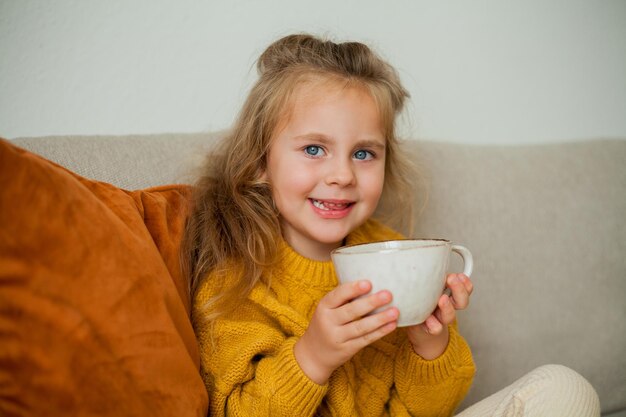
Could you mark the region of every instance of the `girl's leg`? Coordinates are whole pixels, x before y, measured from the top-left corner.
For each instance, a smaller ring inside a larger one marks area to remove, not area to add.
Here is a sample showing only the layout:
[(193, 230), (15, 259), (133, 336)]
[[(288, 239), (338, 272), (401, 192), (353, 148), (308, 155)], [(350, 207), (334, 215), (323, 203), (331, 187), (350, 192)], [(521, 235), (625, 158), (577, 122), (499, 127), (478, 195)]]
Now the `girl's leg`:
[(596, 392), (586, 379), (574, 371), (564, 366), (558, 365), (545, 365), (534, 370), (504, 389), (464, 410), (456, 417), (561, 417), (600, 417), (600, 404)]

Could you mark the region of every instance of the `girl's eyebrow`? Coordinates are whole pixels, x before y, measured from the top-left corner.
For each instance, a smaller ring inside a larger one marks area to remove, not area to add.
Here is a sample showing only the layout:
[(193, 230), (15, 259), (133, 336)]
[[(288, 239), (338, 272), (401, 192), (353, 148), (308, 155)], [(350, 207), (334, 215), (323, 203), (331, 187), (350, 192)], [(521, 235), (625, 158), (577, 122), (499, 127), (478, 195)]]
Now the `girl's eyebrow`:
[(325, 144), (325, 145), (331, 143), (332, 141), (329, 137), (323, 134), (317, 133), (309, 133), (305, 134), (299, 135), (293, 138), (294, 140), (303, 141), (313, 141), (318, 143)]
[[(308, 134), (298, 135), (293, 138), (294, 140), (303, 141), (313, 141), (325, 145), (332, 144), (334, 141), (326, 135), (317, 133), (310, 133)], [(356, 143), (355, 148), (362, 148), (360, 147), (382, 150), (386, 149), (386, 144), (384, 139), (363, 139), (365, 140), (360, 140)]]
[(364, 148), (371, 148), (379, 150), (384, 150), (386, 149), (386, 145), (384, 141), (380, 140), (362, 140), (357, 143), (356, 147), (359, 148), (363, 147)]

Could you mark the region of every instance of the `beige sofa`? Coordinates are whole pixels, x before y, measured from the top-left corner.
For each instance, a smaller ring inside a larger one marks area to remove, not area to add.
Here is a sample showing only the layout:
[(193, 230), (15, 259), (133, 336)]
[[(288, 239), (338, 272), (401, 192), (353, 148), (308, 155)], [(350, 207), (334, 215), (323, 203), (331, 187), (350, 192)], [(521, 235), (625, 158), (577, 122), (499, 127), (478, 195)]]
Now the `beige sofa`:
[[(557, 363), (573, 368), (588, 379), (598, 392), (604, 415), (626, 416), (626, 140), (594, 140), (574, 143), (517, 146), (469, 145), (415, 141), (407, 142), (407, 148), (422, 171), (423, 184), (416, 180), (418, 204), (424, 207), (416, 216), (414, 236), (447, 238), (470, 248), (475, 258), (474, 281), (476, 289), (470, 308), (461, 314), (460, 327), (472, 348), (477, 366), (475, 381), (464, 407), (505, 386), (521, 375), (542, 364)], [(190, 181), (205, 152), (220, 134), (201, 133), (114, 137), (110, 136), (19, 138), (11, 142), (54, 161), (83, 176), (107, 182), (126, 189), (138, 189), (155, 185)], [(427, 186), (427, 199), (423, 198), (423, 185)]]

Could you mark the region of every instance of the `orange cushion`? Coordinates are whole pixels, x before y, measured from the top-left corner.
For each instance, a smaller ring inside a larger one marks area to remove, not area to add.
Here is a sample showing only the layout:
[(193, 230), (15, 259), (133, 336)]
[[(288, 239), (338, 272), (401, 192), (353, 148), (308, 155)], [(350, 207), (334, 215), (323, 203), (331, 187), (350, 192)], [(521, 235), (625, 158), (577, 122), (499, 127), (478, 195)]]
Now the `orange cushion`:
[(0, 415), (26, 415), (173, 416), (206, 415), (208, 407), (207, 394), (199, 373), (199, 354), (189, 317), (190, 300), (179, 268), (178, 253), (190, 189), (185, 186), (167, 186), (133, 192), (125, 191), (108, 184), (85, 179), (47, 160), (0, 140)]

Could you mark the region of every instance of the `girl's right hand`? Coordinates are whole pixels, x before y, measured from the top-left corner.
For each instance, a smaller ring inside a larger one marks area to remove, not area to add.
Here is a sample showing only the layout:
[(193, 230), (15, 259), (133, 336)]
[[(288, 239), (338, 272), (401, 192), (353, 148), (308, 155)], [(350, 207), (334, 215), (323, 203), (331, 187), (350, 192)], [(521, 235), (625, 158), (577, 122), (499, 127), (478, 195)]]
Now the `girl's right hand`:
[(370, 312), (391, 302), (392, 297), (390, 292), (385, 290), (360, 298), (356, 298), (371, 292), (371, 283), (367, 281), (359, 281), (340, 285), (324, 296), (319, 302), (308, 328), (295, 345), (294, 352), (297, 362), (306, 375), (315, 382), (321, 385), (325, 384), (334, 370), (346, 362), (355, 354), (364, 347), (392, 332), (396, 328), (399, 312), (395, 307), (367, 316)]

